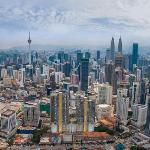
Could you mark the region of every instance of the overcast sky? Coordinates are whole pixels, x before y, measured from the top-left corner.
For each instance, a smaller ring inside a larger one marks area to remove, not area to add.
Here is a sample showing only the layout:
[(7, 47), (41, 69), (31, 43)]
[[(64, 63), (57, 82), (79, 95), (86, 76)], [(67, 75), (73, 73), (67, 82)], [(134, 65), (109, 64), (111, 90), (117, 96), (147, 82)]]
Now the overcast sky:
[(138, 42), (143, 45), (150, 45), (150, 0), (0, 0), (0, 48), (6, 48), (15, 46), (26, 45), (29, 31), (31, 32), (32, 44), (41, 44), (64, 45), (109, 45), (112, 36), (114, 36), (116, 44), (117, 44), (119, 36), (121, 35), (123, 40), (123, 44), (126, 45), (130, 44), (133, 42)]

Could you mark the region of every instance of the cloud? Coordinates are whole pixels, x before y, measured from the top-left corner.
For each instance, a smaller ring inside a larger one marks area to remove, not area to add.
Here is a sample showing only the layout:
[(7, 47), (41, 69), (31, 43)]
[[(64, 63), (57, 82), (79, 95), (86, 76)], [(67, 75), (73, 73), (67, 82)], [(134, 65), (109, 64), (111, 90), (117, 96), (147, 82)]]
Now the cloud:
[[(24, 33), (30, 31), (39, 33), (43, 32), (46, 37), (47, 35), (47, 41), (52, 36), (60, 40), (60, 37), (62, 37), (62, 41), (66, 38), (68, 38), (72, 35), (78, 35), (78, 41), (83, 40), (79, 37), (85, 37), (84, 35), (88, 36), (92, 35), (90, 40), (93, 41), (94, 33), (96, 38), (98, 38), (97, 34), (101, 34), (100, 39), (103, 34), (110, 36), (111, 39), (112, 34), (125, 34), (123, 35), (131, 34), (132, 31), (132, 37), (141, 35), (147, 37), (150, 32), (150, 10), (149, 12), (150, 4), (150, 0), (88, 0), (31, 0), (33, 1), (28, 0), (24, 1), (25, 0), (0, 0), (0, 26), (1, 30), (9, 32), (10, 31), (16, 33), (16, 38), (20, 31)], [(8, 35), (4, 35), (7, 37)]]

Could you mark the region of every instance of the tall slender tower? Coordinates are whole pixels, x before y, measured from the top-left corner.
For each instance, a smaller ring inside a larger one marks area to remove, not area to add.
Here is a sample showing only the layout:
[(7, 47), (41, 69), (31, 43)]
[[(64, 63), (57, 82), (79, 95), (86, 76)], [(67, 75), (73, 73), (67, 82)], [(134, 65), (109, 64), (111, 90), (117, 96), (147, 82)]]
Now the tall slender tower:
[(113, 62), (115, 58), (115, 45), (114, 38), (112, 36), (111, 45), (111, 58)]
[(122, 40), (120, 36), (118, 46), (118, 52), (122, 53)]
[(32, 41), (30, 38), (30, 31), (29, 33), (29, 37), (28, 42), (29, 46), (28, 51), (29, 49), (29, 64), (31, 64), (31, 56), (30, 45)]

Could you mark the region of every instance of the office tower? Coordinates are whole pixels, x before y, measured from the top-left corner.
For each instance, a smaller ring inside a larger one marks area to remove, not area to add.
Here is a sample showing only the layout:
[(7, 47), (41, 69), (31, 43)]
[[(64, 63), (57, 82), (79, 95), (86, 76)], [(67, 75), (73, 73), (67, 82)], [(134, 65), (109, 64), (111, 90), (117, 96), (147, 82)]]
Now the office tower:
[(106, 58), (105, 56), (106, 63), (110, 61), (111, 59), (111, 51), (112, 50), (108, 49), (106, 51)]
[(118, 52), (121, 53), (122, 53), (122, 40), (120, 36), (118, 44)]
[(97, 62), (100, 58), (100, 50), (97, 50), (97, 56), (96, 54)]
[(50, 111), (51, 123), (51, 131), (52, 133), (56, 133), (57, 132), (62, 133), (62, 132), (67, 130), (67, 126), (69, 122), (69, 108), (68, 93), (64, 92), (65, 91), (61, 92), (55, 91), (51, 94), (50, 102), (51, 112)]
[(132, 119), (133, 119), (132, 123), (138, 127), (142, 127), (146, 124), (147, 112), (147, 106), (146, 105), (136, 104), (132, 106), (133, 116), (132, 114)]
[(117, 53), (115, 57), (115, 67), (123, 67), (123, 55), (121, 53)]
[(97, 97), (96, 104), (106, 104), (111, 105), (112, 103), (112, 86), (111, 86), (107, 84), (95, 84), (94, 87), (94, 89), (98, 96)]
[(87, 59), (81, 59), (80, 66), (80, 89), (83, 91), (87, 91), (88, 87), (88, 82), (89, 68), (89, 60)]
[(143, 104), (143, 106), (146, 102), (146, 85), (144, 80), (142, 80), (140, 84), (140, 104)]
[(40, 119), (40, 110), (39, 101), (35, 101), (33, 102), (26, 102), (24, 105), (24, 110), (23, 108), (24, 112), (24, 126), (38, 127)]
[(60, 51), (59, 53), (58, 51), (58, 58), (60, 61), (60, 63), (63, 63), (64, 59), (64, 51)]
[(66, 53), (64, 53), (64, 60), (65, 62), (69, 61), (69, 55)]
[(77, 66), (78, 66), (80, 62), (83, 57), (83, 53), (81, 52), (77, 52)]
[(139, 82), (140, 82), (142, 78), (142, 73), (141, 69), (137, 68), (135, 69), (136, 81)]
[(30, 78), (34, 77), (33, 76), (33, 65), (26, 65), (26, 76)]
[(28, 42), (29, 46), (28, 51), (29, 49), (29, 64), (31, 64), (31, 51), (30, 47), (32, 40), (30, 38), (30, 31), (29, 33), (29, 37)]
[(67, 78), (68, 77), (70, 76), (71, 68), (71, 64), (69, 62), (65, 62), (63, 65), (63, 72)]
[(112, 36), (111, 45), (111, 49), (110, 47), (111, 53), (111, 60), (114, 61), (115, 57), (115, 45), (114, 38)]
[(85, 57), (86, 59), (90, 59), (91, 55), (90, 52), (85, 52)]
[[(138, 55), (138, 43), (133, 43), (133, 51), (132, 51), (132, 68), (134, 67), (134, 65), (137, 65), (137, 61), (138, 61), (138, 56), (140, 56)], [(132, 69), (133, 70), (133, 69)]]
[(18, 63), (18, 55), (17, 54), (13, 54), (13, 63), (16, 64)]
[(129, 58), (129, 54), (124, 54), (123, 57), (123, 68), (124, 68), (129, 71), (129, 60), (130, 62)]
[(117, 96), (116, 109), (116, 113), (119, 120), (121, 122), (125, 125), (127, 124), (128, 114), (129, 104), (129, 100), (130, 100), (128, 96), (127, 98), (127, 89), (118, 89), (117, 92)]
[(113, 85), (113, 81), (115, 68), (113, 63), (106, 63), (105, 68), (105, 81), (109, 83), (111, 85)]
[(132, 91), (132, 97), (131, 102), (131, 106), (135, 104), (138, 104), (139, 103), (140, 91), (140, 86), (139, 82), (133, 82)]

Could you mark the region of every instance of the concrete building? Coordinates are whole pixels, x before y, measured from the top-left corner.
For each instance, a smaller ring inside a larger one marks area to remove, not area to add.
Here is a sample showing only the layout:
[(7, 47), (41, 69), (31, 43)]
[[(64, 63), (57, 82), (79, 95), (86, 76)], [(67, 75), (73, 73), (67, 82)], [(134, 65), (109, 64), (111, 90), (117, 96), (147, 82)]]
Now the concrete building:
[(111, 86), (107, 84), (95, 84), (94, 87), (94, 89), (98, 96), (97, 97), (96, 104), (106, 104), (111, 105), (112, 103), (112, 86)]
[(130, 101), (128, 96), (127, 98), (127, 89), (118, 89), (117, 92), (117, 97), (116, 108), (116, 112), (117, 116), (121, 123), (122, 122), (125, 126), (127, 123), (128, 115), (129, 105), (129, 101)]
[(113, 117), (113, 107), (109, 105), (105, 104), (99, 104), (101, 105), (97, 105), (96, 108), (96, 115), (99, 122), (101, 119), (107, 118), (110, 119)]
[(56, 91), (52, 93), (51, 96), (50, 104), (51, 108), (50, 114), (51, 120), (51, 131), (52, 133), (56, 133), (57, 132), (62, 133), (62, 132), (67, 130), (67, 126), (69, 123), (69, 108), (68, 93), (66, 92), (62, 92)]
[(147, 106), (146, 105), (136, 104), (132, 106), (133, 115), (132, 118), (133, 119), (132, 124), (138, 127), (142, 127), (146, 124), (147, 112)]
[(140, 91), (140, 86), (139, 82), (133, 82), (132, 91), (132, 97), (131, 102), (131, 106), (135, 104), (138, 104), (139, 103)]
[(0, 128), (0, 136), (7, 138), (11, 137), (15, 132), (14, 131), (16, 127), (16, 112), (13, 110), (9, 109), (5, 109), (2, 113), (1, 111), (0, 118), (0, 123), (1, 121)]
[(39, 125), (40, 117), (40, 107), (38, 99), (37, 101), (33, 102), (26, 102), (24, 105), (24, 126), (38, 127), (37, 126)]

